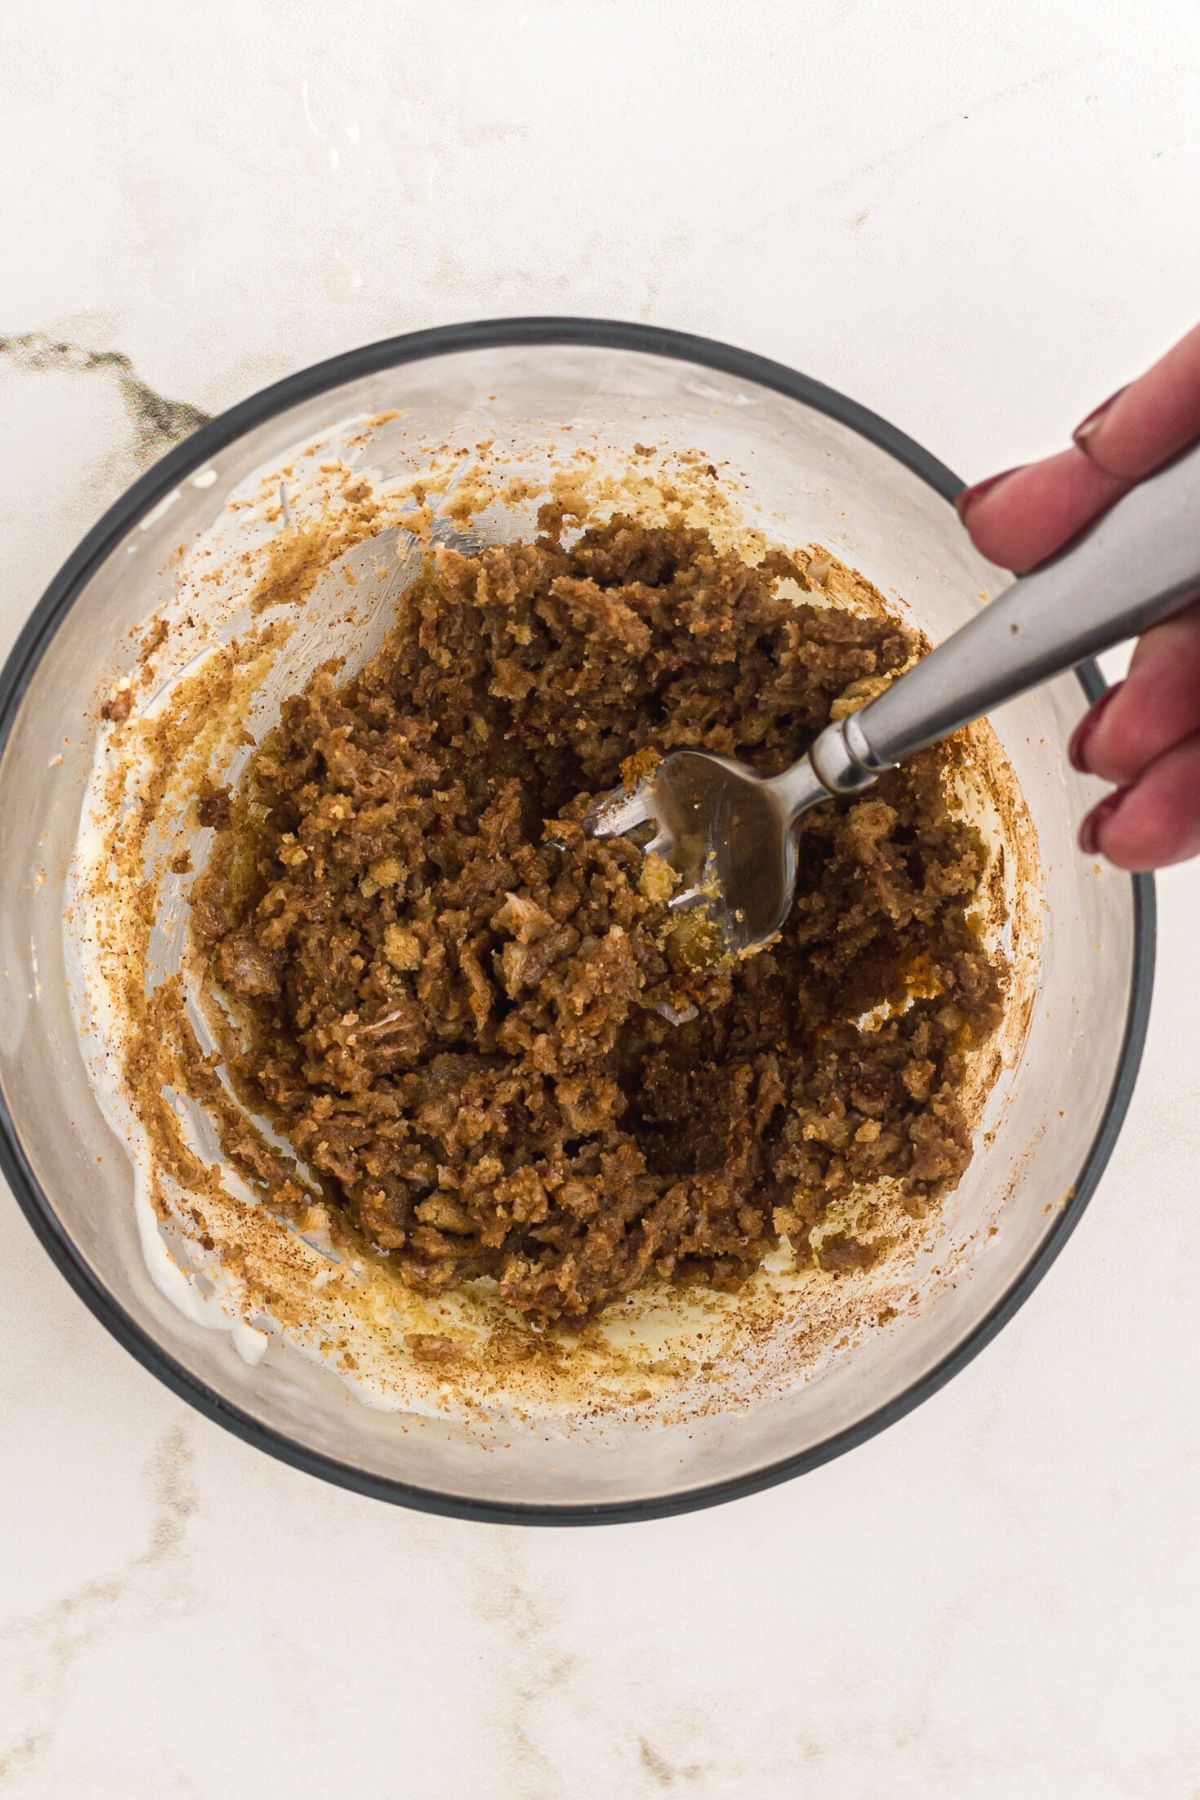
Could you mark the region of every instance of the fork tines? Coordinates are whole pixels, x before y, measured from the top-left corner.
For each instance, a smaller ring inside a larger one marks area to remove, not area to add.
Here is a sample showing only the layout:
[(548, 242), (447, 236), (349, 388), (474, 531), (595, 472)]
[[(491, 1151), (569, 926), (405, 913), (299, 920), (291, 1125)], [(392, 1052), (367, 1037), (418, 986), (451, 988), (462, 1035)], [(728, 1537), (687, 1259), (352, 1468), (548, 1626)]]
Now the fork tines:
[(608, 837), (627, 833), (655, 820), (647, 787), (643, 784), (628, 794), (619, 790), (603, 797), (592, 806), (583, 824), (588, 834), (597, 837)]

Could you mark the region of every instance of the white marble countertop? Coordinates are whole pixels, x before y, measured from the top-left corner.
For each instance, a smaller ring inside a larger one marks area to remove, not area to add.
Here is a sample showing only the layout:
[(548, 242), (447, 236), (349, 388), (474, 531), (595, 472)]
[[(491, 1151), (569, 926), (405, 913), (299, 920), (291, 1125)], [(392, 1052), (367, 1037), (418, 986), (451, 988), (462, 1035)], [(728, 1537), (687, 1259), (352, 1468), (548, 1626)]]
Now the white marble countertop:
[[(915, 1415), (831, 1466), (759, 1497), (664, 1524), (575, 1532), (491, 1528), (419, 1516), (350, 1496), (270, 1461), (198, 1416), (134, 1365), (68, 1291), (11, 1203), (0, 1194), (0, 1795), (75, 1800), (382, 1795), (544, 1800), (670, 1795), (768, 1800), (1196, 1800), (1200, 1786), (1200, 970), (1195, 945), (1200, 866), (1161, 881), (1160, 976), (1143, 1076), (1110, 1170), (1067, 1251), (1001, 1338)], [(1137, 17), (1117, 0), (1011, 0), (1006, 9), (923, 0), (812, 0), (739, 8), (706, 0), (347, 0), (208, 0), (201, 6), (44, 0), (5, 11), (0, 59), (0, 430), (0, 653), (73, 542), (130, 478), (191, 423), (302, 363), (395, 331), (491, 313), (570, 311), (675, 323), (774, 355), (874, 406), (970, 478), (1056, 445), (1076, 419), (1195, 320), (1200, 289), (1199, 15), (1192, 0), (1163, 0)]]

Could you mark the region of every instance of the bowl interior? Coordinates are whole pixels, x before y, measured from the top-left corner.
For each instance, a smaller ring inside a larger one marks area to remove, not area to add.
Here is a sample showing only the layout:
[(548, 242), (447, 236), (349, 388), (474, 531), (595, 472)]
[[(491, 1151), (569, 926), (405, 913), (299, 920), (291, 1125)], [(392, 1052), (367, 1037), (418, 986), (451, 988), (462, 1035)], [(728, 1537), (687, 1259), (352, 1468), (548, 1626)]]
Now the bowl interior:
[(1069, 1227), (1120, 1123), (1113, 1097), (1132, 1078), (1126, 1024), (1143, 1000), (1145, 928), (1129, 878), (1077, 856), (1073, 831), (1090, 794), (1061, 751), (1084, 701), (1075, 676), (1057, 680), (993, 717), (1037, 831), (1042, 892), (1040, 976), (1023, 1057), (960, 1188), (945, 1208), (940, 1257), (957, 1263), (955, 1278), (786, 1393), (760, 1405), (651, 1430), (621, 1419), (579, 1438), (535, 1424), (497, 1434), (352, 1403), (332, 1373), (279, 1347), (254, 1367), (235, 1355), (227, 1335), (188, 1319), (153, 1283), (139, 1244), (129, 1159), (97, 1104), (70, 1004), (62, 935), (64, 889), (95, 749), (91, 719), (97, 691), (134, 663), (135, 629), (171, 597), (173, 550), (213, 524), (227, 497), (250, 473), (341, 419), (398, 409), (386, 476), (419, 470), (422, 445), (495, 437), (518, 446), (593, 433), (618, 452), (640, 443), (702, 449), (744, 479), (770, 537), (789, 543), (820, 542), (906, 606), (935, 640), (951, 632), (1006, 579), (971, 550), (944, 495), (904, 457), (862, 431), (853, 407), (834, 417), (821, 390), (779, 391), (761, 366), (723, 367), (612, 343), (500, 342), (453, 348), (368, 369), (288, 402), (265, 396), (255, 422), (220, 420), (178, 451), (103, 527), (76, 580), (62, 585), (25, 643), (0, 766), (0, 1092), (8, 1115), (15, 1186), (56, 1256), (96, 1309), (152, 1367), (237, 1429), (323, 1473), (378, 1491), (452, 1509), (568, 1516), (662, 1510), (747, 1486), (829, 1454), (920, 1398), (1012, 1306)]

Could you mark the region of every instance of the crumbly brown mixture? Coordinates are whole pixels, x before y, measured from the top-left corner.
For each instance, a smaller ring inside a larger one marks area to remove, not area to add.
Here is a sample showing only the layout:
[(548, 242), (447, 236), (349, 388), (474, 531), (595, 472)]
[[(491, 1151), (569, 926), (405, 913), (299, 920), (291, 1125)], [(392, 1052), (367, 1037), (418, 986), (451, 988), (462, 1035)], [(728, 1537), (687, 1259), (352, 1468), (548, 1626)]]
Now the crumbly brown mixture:
[(885, 1180), (918, 1214), (963, 1172), (971, 1151), (962, 1093), (968, 1055), (999, 1022), (1002, 973), (968, 916), (987, 860), (978, 833), (949, 804), (950, 751), (928, 752), (855, 804), (820, 807), (805, 820), (796, 904), (778, 940), (743, 962), (706, 967), (691, 938), (697, 916), (669, 913), (664, 872), (627, 840), (590, 841), (579, 824), (592, 797), (616, 785), (629, 758), (700, 744), (774, 771), (799, 754), (819, 728), (909, 659), (917, 645), (899, 623), (787, 597), (781, 578), (808, 586), (802, 567), (775, 553), (754, 568), (695, 529), (646, 527), (621, 517), (565, 546), (552, 515), (536, 542), (431, 557), (381, 651), (349, 682), (330, 664), (290, 701), (232, 797), (205, 797), (218, 838), (193, 895), (195, 934), (239, 1023), (232, 1073), (244, 1096), (268, 1111), (335, 1200), (416, 1287), (438, 1288), (487, 1274), (512, 1306), (538, 1323), (576, 1323), (650, 1278), (736, 1287), (785, 1236), (798, 1258), (837, 1272), (862, 1266), (887, 1247), (870, 1238), (870, 1195)]

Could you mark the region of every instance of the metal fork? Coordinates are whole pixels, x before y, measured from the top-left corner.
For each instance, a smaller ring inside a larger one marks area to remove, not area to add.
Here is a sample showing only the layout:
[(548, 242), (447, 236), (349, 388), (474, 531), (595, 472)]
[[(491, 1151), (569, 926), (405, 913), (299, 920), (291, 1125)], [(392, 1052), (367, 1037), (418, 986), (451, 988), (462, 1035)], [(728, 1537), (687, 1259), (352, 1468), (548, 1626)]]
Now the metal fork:
[(705, 905), (735, 953), (772, 937), (791, 910), (796, 872), (796, 823), (810, 808), (830, 798), (858, 794), (885, 772), (994, 708), (1175, 613), (1200, 597), (1200, 444), (1135, 487), (1052, 560), (1016, 582), (862, 709), (825, 727), (802, 759), (777, 776), (765, 779), (734, 759), (691, 749), (670, 753), (632, 792), (607, 795), (593, 806), (586, 823), (592, 835), (603, 837), (654, 827), (644, 850), (665, 860), (679, 881), (669, 904), (676, 908)]

